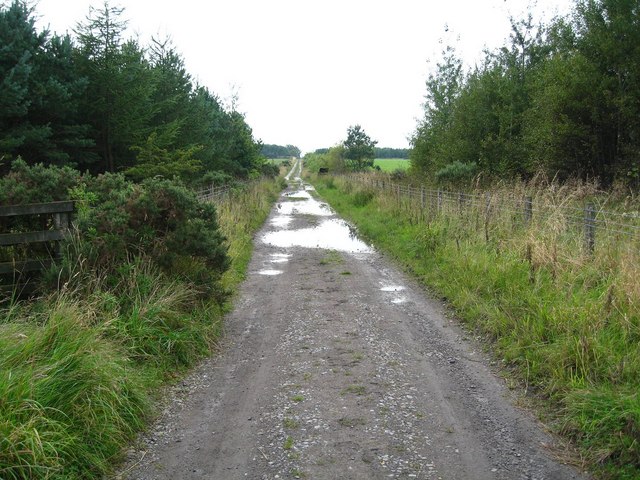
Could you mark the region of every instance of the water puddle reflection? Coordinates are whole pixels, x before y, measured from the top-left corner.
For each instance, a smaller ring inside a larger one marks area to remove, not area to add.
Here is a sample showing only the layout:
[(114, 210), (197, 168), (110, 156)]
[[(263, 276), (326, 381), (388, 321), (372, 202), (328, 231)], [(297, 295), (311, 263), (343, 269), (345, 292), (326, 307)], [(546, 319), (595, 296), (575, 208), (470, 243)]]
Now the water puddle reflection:
[(287, 254), (281, 254), (275, 253), (277, 254), (271, 254), (271, 258), (268, 262), (275, 263), (286, 263), (288, 262), (291, 255)]
[(266, 269), (264, 270), (260, 270), (258, 273), (258, 274), (268, 276), (272, 276), (279, 275), (283, 273), (283, 271), (279, 270)]
[(380, 288), (381, 291), (386, 292), (395, 292), (404, 290), (405, 287), (401, 286), (397, 286), (392, 285), (388, 286), (384, 286)]
[(396, 304), (401, 304), (406, 302), (406, 297), (398, 297), (391, 300), (391, 303)]
[(270, 220), (270, 224), (278, 228), (285, 228), (293, 221), (293, 217), (288, 215), (280, 215), (275, 217)]
[(278, 217), (274, 218), (271, 222), (280, 222), (279, 217), (284, 216), (289, 216), (297, 214), (303, 215), (326, 216), (334, 215), (331, 209), (327, 204), (317, 201), (305, 188), (283, 194), (286, 200), (278, 203)]
[(284, 196), (290, 198), (298, 199), (303, 200), (311, 200), (312, 196), (305, 190), (298, 190), (300, 191), (290, 192), (285, 194)]
[(322, 221), (319, 226), (296, 230), (285, 230), (270, 232), (266, 233), (262, 238), (263, 242), (280, 248), (301, 247), (310, 248), (329, 249), (352, 253), (370, 253), (372, 250), (369, 246), (356, 237), (354, 229), (344, 221), (339, 219), (328, 219)]
[(298, 214), (303, 215), (326, 216), (331, 216), (333, 213), (327, 204), (321, 203), (313, 199), (308, 200), (294, 201), (289, 201), (278, 204), (278, 210), (281, 215), (291, 215)]

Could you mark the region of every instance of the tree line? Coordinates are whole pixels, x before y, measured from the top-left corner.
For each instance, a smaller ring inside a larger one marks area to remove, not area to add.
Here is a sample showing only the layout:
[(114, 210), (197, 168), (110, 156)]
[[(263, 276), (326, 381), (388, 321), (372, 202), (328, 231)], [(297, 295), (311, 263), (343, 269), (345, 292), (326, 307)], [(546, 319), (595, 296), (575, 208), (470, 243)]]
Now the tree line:
[(331, 172), (362, 171), (369, 169), (373, 166), (377, 141), (373, 140), (364, 130), (360, 125), (353, 125), (348, 127), (347, 132), (347, 138), (333, 147), (318, 149), (305, 155), (305, 165), (312, 171), (317, 171), (326, 169)]
[(272, 159), (283, 158), (290, 158), (292, 157), (299, 158), (301, 154), (301, 150), (297, 147), (293, 145), (288, 145), (284, 146), (272, 144), (263, 144), (261, 148), (261, 154), (268, 158)]
[(41, 163), (59, 167), (68, 166), (95, 174), (106, 172), (122, 172), (136, 182), (146, 177), (180, 178), (187, 182), (223, 176), (245, 177), (258, 175), (270, 169), (260, 153), (261, 149), (243, 115), (232, 108), (225, 108), (219, 98), (206, 87), (198, 84), (186, 70), (183, 58), (169, 40), (153, 39), (150, 45), (144, 47), (135, 38), (125, 38), (126, 21), (123, 17), (123, 9), (112, 6), (107, 2), (99, 9), (91, 9), (85, 20), (77, 25), (74, 37), (36, 29), (33, 9), (23, 0), (14, 0), (9, 6), (0, 6), (0, 117), (0, 173), (6, 174), (12, 160), (21, 157), (29, 164)]
[[(378, 147), (374, 146), (373, 149), (373, 158), (395, 158), (408, 159), (410, 150), (401, 148)], [(318, 148), (313, 153), (322, 155), (327, 154), (330, 150), (330, 148)]]
[(428, 77), (423, 119), (419, 123), (412, 139), (411, 165), (420, 173), (449, 179), (466, 178), (482, 173), (505, 178), (529, 178), (540, 171), (561, 178), (599, 179), (606, 186), (616, 180), (638, 181), (640, 174), (640, 12), (637, 0), (576, 0), (572, 14), (564, 18), (557, 18), (546, 24), (536, 24), (531, 17), (511, 20), (512, 28), (508, 42), (502, 48), (486, 52), (483, 60), (471, 70), (465, 71), (453, 47), (447, 47), (435, 71)]

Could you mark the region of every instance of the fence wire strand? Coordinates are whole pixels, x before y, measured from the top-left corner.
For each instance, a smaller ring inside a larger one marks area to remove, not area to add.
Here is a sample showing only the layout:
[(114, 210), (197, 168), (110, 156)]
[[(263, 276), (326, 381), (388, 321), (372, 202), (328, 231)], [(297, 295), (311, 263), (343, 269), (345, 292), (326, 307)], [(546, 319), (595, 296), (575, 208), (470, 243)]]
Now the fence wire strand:
[(621, 235), (634, 240), (640, 239), (640, 214), (636, 212), (616, 212), (604, 209), (592, 204), (588, 204), (581, 208), (574, 205), (563, 204), (565, 199), (558, 204), (547, 206), (535, 205), (540, 199), (533, 197), (509, 195), (502, 196), (495, 193), (474, 193), (432, 189), (425, 186), (416, 186), (397, 183), (390, 180), (357, 175), (348, 175), (348, 179), (355, 182), (396, 196), (398, 203), (407, 198), (410, 203), (417, 201), (419, 210), (432, 210), (445, 211), (449, 213), (456, 212), (460, 216), (472, 210), (484, 216), (510, 215), (514, 217), (519, 216), (525, 224), (537, 224), (560, 220), (569, 225), (578, 225), (583, 226), (585, 234), (591, 242), (595, 240), (591, 237), (595, 231), (605, 234)]

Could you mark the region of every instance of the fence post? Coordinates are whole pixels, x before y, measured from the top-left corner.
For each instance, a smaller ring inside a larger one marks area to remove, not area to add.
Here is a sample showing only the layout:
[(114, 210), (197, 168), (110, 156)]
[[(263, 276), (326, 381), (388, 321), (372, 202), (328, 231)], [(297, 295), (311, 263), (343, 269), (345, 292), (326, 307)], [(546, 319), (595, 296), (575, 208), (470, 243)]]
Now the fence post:
[(423, 184), (421, 187), (421, 209), (424, 210), (425, 208), (426, 199), (425, 198), (425, 188)]
[(441, 212), (442, 206), (442, 191), (439, 189), (438, 188), (437, 195), (437, 212), (438, 214)]
[(529, 226), (531, 222), (532, 218), (533, 209), (532, 206), (532, 197), (530, 196), (526, 196), (524, 200), (524, 214), (525, 226)]
[(458, 194), (458, 198), (459, 208), (460, 213), (462, 213), (464, 205), (464, 194), (463, 192), (459, 192)]
[(489, 244), (489, 224), (491, 209), (491, 195), (489, 192), (485, 192), (485, 219), (484, 224), (485, 238), (485, 242)]
[(585, 218), (584, 216), (585, 224), (585, 247), (588, 253), (593, 253), (595, 248), (595, 222), (596, 212), (593, 203), (588, 203), (585, 208)]

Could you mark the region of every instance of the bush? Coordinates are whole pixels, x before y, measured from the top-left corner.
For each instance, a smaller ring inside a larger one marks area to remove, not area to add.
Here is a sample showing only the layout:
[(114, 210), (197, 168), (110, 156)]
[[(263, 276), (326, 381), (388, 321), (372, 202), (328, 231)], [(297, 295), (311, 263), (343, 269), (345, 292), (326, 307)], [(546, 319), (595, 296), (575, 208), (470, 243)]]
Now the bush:
[[(137, 184), (130, 182), (121, 174), (104, 174), (97, 177), (85, 176), (70, 168), (38, 165), (30, 166), (18, 159), (9, 174), (0, 180), (0, 201), (5, 204), (16, 204), (74, 199), (77, 209), (74, 223), (79, 233), (67, 246), (68, 257), (60, 263), (67, 266), (60, 279), (68, 278), (78, 255), (106, 275), (113, 273), (118, 266), (137, 256), (147, 256), (166, 273), (193, 283), (205, 294), (210, 295), (218, 291), (217, 282), (229, 264), (224, 237), (219, 230), (215, 206), (199, 202), (194, 192), (188, 189), (178, 180), (152, 178)], [(49, 228), (38, 216), (20, 220), (4, 221), (2, 227), (7, 231), (11, 229), (38, 230)], [(56, 286), (59, 279), (53, 269), (50, 273), (49, 283)]]
[(369, 204), (374, 197), (374, 192), (370, 190), (358, 190), (352, 197), (352, 204), (357, 207), (363, 207)]
[[(77, 224), (83, 239), (81, 247), (84, 254), (92, 264), (108, 271), (114, 266), (124, 262), (129, 258), (143, 254), (147, 256), (167, 273), (176, 275), (195, 284), (205, 292), (212, 293), (216, 282), (229, 265), (224, 238), (219, 230), (215, 206), (198, 201), (194, 193), (176, 181), (161, 179), (147, 179), (141, 184), (130, 183), (119, 174), (106, 174), (89, 180), (86, 188), (95, 195), (90, 209), (79, 209)], [(190, 268), (183, 268), (186, 262)]]
[(77, 171), (68, 167), (45, 166), (41, 163), (30, 166), (20, 158), (12, 162), (11, 171), (0, 179), (0, 205), (12, 205), (69, 200), (69, 190), (80, 182), (82, 175)]
[(440, 182), (454, 184), (459, 184), (471, 180), (479, 171), (478, 165), (474, 162), (468, 163), (464, 163), (456, 161), (437, 171), (435, 175), (436, 179)]

